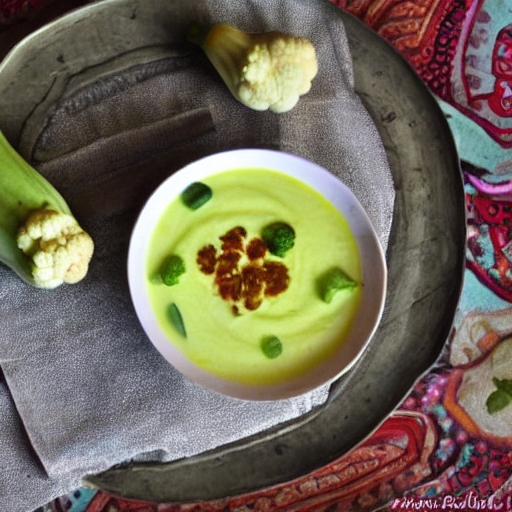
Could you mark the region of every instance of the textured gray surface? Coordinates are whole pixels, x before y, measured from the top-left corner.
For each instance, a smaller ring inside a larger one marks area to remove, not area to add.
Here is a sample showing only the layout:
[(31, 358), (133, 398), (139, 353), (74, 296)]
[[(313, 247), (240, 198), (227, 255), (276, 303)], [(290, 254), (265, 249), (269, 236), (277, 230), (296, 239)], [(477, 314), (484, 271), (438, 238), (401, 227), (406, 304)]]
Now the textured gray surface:
[(38, 506), (45, 504), (46, 498), (59, 496), (80, 485), (80, 475), (68, 475), (64, 478), (50, 479), (32, 449), (20, 418), (5, 383), (0, 382), (0, 450), (2, 454), (0, 482), (0, 510), (14, 512), (30, 512)]
[[(184, 163), (211, 152), (238, 147), (271, 147), (293, 152), (318, 162), (343, 178), (366, 208), (385, 247), (388, 239), (394, 199), (393, 185), (384, 150), (374, 125), (353, 90), (351, 60), (339, 12), (326, 2), (278, 1), (239, 2), (233, 5), (221, 2), (108, 1), (72, 15), (28, 39), (6, 59), (0, 71), (0, 127), (12, 141), (63, 192), (82, 225), (94, 236), (97, 249), (88, 278), (80, 285), (47, 292), (22, 287), (10, 272), (1, 268), (2, 322), (5, 331), (0, 343), (0, 359), (12, 396), (35, 452), (26, 453), (49, 474), (51, 494), (76, 475), (99, 472), (131, 458), (160, 461), (182, 459), (240, 440), (246, 448), (254, 442), (247, 436), (272, 437), (269, 428), (297, 430), (296, 417), (304, 423), (327, 398), (327, 387), (298, 398), (274, 403), (241, 402), (215, 395), (184, 380), (153, 350), (135, 318), (127, 290), (125, 264), (128, 237), (138, 209), (156, 184)], [(310, 37), (317, 47), (321, 68), (312, 91), (287, 115), (251, 112), (234, 101), (200, 54), (188, 54), (180, 43), (185, 25), (192, 19), (219, 19), (221, 11), (230, 21), (250, 30), (277, 28)], [(283, 474), (268, 473), (275, 460), (263, 461), (265, 478), (282, 478)], [(1, 486), (8, 489), (11, 470), (2, 472)], [(12, 86), (21, 83), (26, 91), (22, 102)], [(220, 494), (230, 493), (229, 482), (224, 473)], [(202, 493), (214, 492), (215, 485), (205, 480)], [(2, 464), (17, 464), (10, 451)], [(240, 485), (251, 485), (242, 474)]]

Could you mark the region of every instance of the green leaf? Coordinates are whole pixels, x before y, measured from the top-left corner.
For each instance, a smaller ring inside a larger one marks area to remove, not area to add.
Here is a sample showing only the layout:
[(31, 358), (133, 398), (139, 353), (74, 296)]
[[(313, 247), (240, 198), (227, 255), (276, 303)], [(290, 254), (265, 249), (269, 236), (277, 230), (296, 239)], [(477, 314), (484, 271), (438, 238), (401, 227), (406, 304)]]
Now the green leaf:
[(261, 344), (261, 348), (264, 354), (270, 359), (276, 358), (281, 355), (283, 350), (282, 343), (277, 336), (270, 335), (272, 336), (267, 336), (262, 339)]
[(187, 336), (185, 327), (183, 319), (181, 314), (176, 304), (172, 303), (168, 309), (168, 316), (172, 324), (179, 333), (186, 338)]
[(493, 414), (503, 409), (512, 402), (512, 395), (500, 389), (499, 389), (490, 394), (486, 402), (487, 409), (489, 414)]
[(496, 378), (493, 378), (493, 382), (497, 389), (505, 392), (511, 395), (512, 395), (512, 380), (510, 379), (504, 379), (500, 380)]

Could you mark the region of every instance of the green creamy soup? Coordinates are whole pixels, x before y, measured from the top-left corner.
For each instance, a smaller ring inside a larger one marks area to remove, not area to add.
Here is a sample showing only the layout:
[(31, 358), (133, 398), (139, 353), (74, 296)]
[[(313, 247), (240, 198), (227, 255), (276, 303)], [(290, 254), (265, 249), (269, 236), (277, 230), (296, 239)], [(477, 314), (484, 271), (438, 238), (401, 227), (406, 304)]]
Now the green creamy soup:
[[(170, 203), (151, 236), (146, 268), (148, 294), (159, 323), (169, 340), (197, 365), (223, 378), (251, 385), (276, 384), (299, 376), (332, 355), (344, 341), (360, 302), (361, 290), (361, 264), (355, 240), (344, 217), (321, 195), (296, 179), (275, 171), (249, 168), (218, 173), (202, 180), (212, 191), (211, 198), (196, 209), (191, 209), (179, 198)], [(294, 246), (282, 257), (270, 254), (261, 239), (264, 228), (276, 222), (290, 225), (295, 233)], [(358, 284), (336, 292), (330, 302), (323, 301), (320, 289), (321, 278), (334, 267), (340, 268)], [(172, 286), (166, 286), (158, 275), (162, 264), (170, 255), (179, 256), (186, 270)], [(183, 330), (176, 322), (176, 310), (181, 318)], [(267, 280), (263, 286), (256, 281), (263, 275)]]

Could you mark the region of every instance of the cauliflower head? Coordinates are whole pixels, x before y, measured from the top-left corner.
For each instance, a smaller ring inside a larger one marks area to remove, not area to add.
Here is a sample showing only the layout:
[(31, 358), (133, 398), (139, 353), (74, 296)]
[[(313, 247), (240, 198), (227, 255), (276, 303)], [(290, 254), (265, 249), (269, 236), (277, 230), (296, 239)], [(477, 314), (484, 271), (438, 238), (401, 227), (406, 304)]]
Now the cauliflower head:
[(309, 39), (275, 31), (256, 33), (249, 33), (227, 24), (219, 23), (211, 27), (191, 26), (188, 35), (188, 40), (201, 47), (235, 98), (248, 107), (258, 111), (269, 110), (278, 113), (287, 112), (295, 106), (301, 96), (309, 92), (312, 82), (318, 71), (318, 65), (315, 47)]
[(309, 40), (300, 38), (271, 33), (273, 36), (262, 42), (256, 43), (247, 54), (246, 61), (241, 70), (238, 88), (238, 94), (241, 102), (256, 110), (270, 110), (277, 113), (289, 111), (296, 105), (300, 97), (308, 92), (317, 73), (317, 63), (315, 49)]
[(77, 221), (72, 215), (48, 209), (41, 209), (31, 213), (19, 230), (16, 241), (19, 248), (30, 260), (34, 282), (37, 287), (49, 289), (55, 288), (64, 283), (73, 284), (83, 279), (88, 271), (89, 264), (94, 251), (94, 245), (92, 239), (79, 225)]

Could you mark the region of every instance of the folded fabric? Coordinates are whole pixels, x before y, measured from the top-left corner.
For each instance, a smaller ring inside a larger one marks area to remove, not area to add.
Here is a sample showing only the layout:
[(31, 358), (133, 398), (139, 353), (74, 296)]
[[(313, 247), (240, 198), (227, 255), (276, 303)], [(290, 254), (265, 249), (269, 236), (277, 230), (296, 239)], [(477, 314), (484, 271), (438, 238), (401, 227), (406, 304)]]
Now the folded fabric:
[[(38, 169), (63, 193), (80, 222), (95, 240), (96, 250), (87, 279), (78, 285), (65, 286), (50, 292), (29, 288), (6, 268), (0, 268), (1, 324), (0, 361), (18, 416), (5, 388), (0, 398), (6, 410), (0, 432), (0, 510), (29, 510), (76, 484), (77, 476), (97, 472), (133, 458), (167, 461), (190, 456), (251, 435), (297, 417), (324, 403), (328, 394), (327, 385), (297, 398), (273, 402), (248, 402), (221, 396), (187, 381), (158, 354), (142, 331), (131, 305), (125, 268), (129, 238), (137, 213), (149, 194), (163, 179), (188, 162), (214, 152), (241, 147), (277, 148), (311, 159), (335, 173), (353, 190), (367, 211), (385, 248), (390, 230), (394, 198), (393, 183), (383, 147), (374, 124), (353, 89), (351, 59), (342, 23), (325, 2), (258, 0), (191, 2), (186, 10), (178, 0), (171, 2), (180, 13), (180, 21), (227, 21), (249, 31), (279, 30), (309, 37), (316, 46), (320, 69), (312, 88), (293, 110), (285, 114), (252, 111), (236, 101), (204, 58), (194, 54), (135, 64), (84, 86), (58, 101), (32, 153)], [(36, 477), (12, 483), (28, 463)], [(18, 432), (22, 423), (28, 437)], [(172, 18), (161, 23), (172, 26)]]
[(0, 381), (0, 451), (2, 459), (0, 465), (1, 470), (0, 479), (0, 507), (2, 511), (17, 512), (32, 511), (38, 506), (43, 504), (46, 497), (50, 498), (62, 495), (80, 485), (80, 475), (69, 474), (58, 479), (50, 479), (40, 462), (32, 447), (5, 383)]

